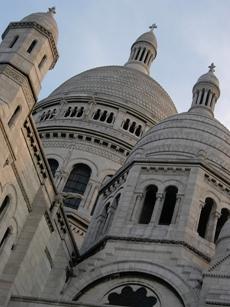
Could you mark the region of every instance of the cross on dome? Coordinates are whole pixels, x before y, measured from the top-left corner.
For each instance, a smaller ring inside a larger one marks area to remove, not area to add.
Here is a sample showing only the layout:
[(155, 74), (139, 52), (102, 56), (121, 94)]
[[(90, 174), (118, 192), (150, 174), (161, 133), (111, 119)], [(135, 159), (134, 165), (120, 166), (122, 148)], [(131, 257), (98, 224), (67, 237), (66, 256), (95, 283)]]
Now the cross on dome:
[(149, 27), (150, 31), (152, 31), (157, 28), (157, 26), (155, 22), (154, 24), (153, 24), (150, 26)]
[(53, 13), (51, 14), (56, 14), (56, 7), (54, 6), (50, 8), (48, 8), (48, 12)]
[(213, 64), (215, 63), (211, 63), (211, 64), (212, 65), (208, 66), (209, 70), (209, 72), (215, 72), (215, 67), (217, 67)]

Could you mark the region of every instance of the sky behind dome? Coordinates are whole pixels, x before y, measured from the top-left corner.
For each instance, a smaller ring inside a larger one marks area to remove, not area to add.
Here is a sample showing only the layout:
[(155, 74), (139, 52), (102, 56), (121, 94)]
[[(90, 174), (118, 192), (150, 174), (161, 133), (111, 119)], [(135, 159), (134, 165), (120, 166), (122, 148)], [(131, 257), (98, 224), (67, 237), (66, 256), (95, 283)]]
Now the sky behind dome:
[(8, 0), (1, 3), (0, 22), (0, 28), (1, 34), (11, 21), (18, 21), (32, 12), (46, 11), (48, 7), (55, 6), (57, 13), (55, 17), (59, 27), (59, 36), (58, 47), (60, 58), (55, 68), (49, 72), (43, 82), (40, 100), (48, 95), (59, 85), (71, 77), (85, 70), (99, 66), (112, 65), (122, 65), (128, 60), (131, 45), (139, 35), (148, 30), (149, 25), (156, 22), (158, 27), (155, 31), (158, 43), (158, 54), (151, 68), (151, 76), (162, 85), (172, 98), (179, 112), (187, 111), (191, 104), (192, 94), (192, 88), (200, 75), (206, 73), (211, 62), (216, 64), (216, 74), (220, 81), (221, 95), (216, 107), (215, 116), (230, 129), (230, 0), (105, 0)]

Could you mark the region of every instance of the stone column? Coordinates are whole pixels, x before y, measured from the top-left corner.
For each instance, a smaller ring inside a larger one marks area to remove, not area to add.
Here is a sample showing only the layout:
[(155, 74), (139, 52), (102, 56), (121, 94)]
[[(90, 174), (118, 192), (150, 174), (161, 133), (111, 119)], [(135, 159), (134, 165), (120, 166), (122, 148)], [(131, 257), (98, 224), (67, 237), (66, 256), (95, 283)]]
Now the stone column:
[(153, 212), (150, 223), (154, 224), (158, 224), (159, 222), (160, 217), (162, 209), (162, 205), (163, 195), (162, 193), (157, 193), (156, 198), (156, 200)]
[(140, 215), (141, 207), (141, 203), (143, 199), (144, 194), (142, 192), (138, 192), (137, 194), (136, 192), (136, 196), (132, 212), (131, 211), (130, 221), (134, 221), (138, 222), (138, 219)]
[(178, 214), (180, 210), (180, 205), (182, 196), (181, 194), (177, 194), (176, 198), (176, 202), (173, 215), (172, 219), (171, 224), (175, 224), (177, 220)]
[(210, 242), (214, 242), (216, 229), (217, 224), (219, 217), (220, 219), (221, 214), (220, 212), (216, 210), (217, 211), (212, 212), (210, 216), (210, 221), (207, 226), (206, 235), (207, 240), (212, 241)]
[(200, 200), (199, 208), (200, 206), (199, 216), (198, 214), (196, 221), (195, 219), (194, 227), (194, 231), (197, 231), (198, 226), (201, 212), (202, 209), (205, 204), (205, 202)]

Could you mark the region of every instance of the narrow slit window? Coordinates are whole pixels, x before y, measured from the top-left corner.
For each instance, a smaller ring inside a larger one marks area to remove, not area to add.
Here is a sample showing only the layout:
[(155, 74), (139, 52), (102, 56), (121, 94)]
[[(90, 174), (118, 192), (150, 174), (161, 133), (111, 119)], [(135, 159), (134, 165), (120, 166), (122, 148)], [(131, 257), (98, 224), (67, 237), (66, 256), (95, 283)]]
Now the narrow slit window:
[(18, 105), (10, 119), (8, 123), (8, 126), (11, 128), (15, 123), (21, 111), (21, 106)]
[(48, 56), (44, 55), (40, 62), (38, 66), (39, 70), (41, 70), (47, 59), (47, 57)]
[(32, 41), (32, 42), (28, 49), (27, 48), (27, 53), (29, 53), (30, 54), (33, 50), (36, 44), (37, 44), (37, 40), (36, 40)]
[(18, 35), (16, 36), (15, 36), (9, 47), (9, 48), (13, 48), (17, 41), (19, 37)]

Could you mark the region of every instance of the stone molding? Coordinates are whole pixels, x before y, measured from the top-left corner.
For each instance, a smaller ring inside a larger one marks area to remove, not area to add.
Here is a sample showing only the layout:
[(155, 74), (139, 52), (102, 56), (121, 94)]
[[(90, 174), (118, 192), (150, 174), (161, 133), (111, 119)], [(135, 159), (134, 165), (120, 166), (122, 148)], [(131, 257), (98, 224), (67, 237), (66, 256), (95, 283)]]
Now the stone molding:
[(6, 29), (2, 35), (2, 40), (5, 37), (10, 29), (25, 28), (32, 28), (36, 30), (42, 34), (46, 36), (49, 41), (49, 42), (53, 56), (54, 59), (50, 67), (50, 69), (54, 68), (55, 65), (59, 57), (54, 38), (52, 33), (45, 28), (39, 24), (35, 22), (11, 22)]

